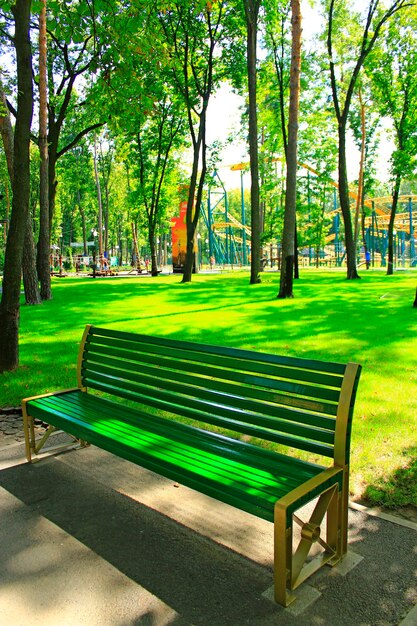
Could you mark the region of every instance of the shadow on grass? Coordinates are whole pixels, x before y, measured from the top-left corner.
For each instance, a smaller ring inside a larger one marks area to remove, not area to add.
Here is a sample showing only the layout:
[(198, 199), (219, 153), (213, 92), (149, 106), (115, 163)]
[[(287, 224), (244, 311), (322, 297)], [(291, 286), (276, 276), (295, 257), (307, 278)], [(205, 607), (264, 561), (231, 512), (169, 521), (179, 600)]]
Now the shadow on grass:
[(417, 446), (412, 446), (404, 450), (404, 458), (407, 460), (404, 466), (397, 469), (389, 476), (382, 478), (374, 483), (367, 486), (364, 496), (372, 503), (389, 508), (396, 508), (399, 506), (412, 506), (417, 507)]
[(410, 307), (410, 292), (415, 290), (416, 271), (387, 277), (381, 272), (371, 272), (358, 281), (347, 281), (342, 272), (303, 271), (300, 280), (294, 284), (295, 298), (291, 300), (276, 300), (279, 283), (279, 274), (265, 274), (260, 285), (249, 285), (249, 274), (196, 275), (191, 283), (181, 284), (179, 276), (116, 278), (97, 280), (77, 278), (56, 279), (53, 288), (54, 299), (37, 307), (21, 307), (20, 364), (18, 370), (0, 375), (0, 406), (18, 405), (23, 397), (75, 386), (78, 346), (86, 323), (127, 331), (307, 358), (340, 362), (356, 361), (364, 365), (355, 412), (354, 427), (353, 465), (360, 474), (367, 474), (367, 483), (373, 483), (372, 467), (380, 468), (380, 453), (389, 458), (388, 472), (401, 467), (403, 442), (410, 441), (416, 427), (417, 323), (416, 310)]
[(295, 286), (296, 296), (295, 300), (276, 300), (279, 275), (265, 275), (260, 285), (249, 285), (248, 274), (196, 276), (192, 283), (181, 284), (178, 276), (151, 278), (115, 278), (96, 282), (89, 279), (68, 278), (54, 285), (54, 299), (37, 307), (22, 307), (20, 339), (21, 351), (21, 369), (5, 377), (5, 404), (12, 401), (8, 392), (15, 381), (19, 388), (19, 399), (25, 394), (25, 386), (31, 394), (46, 391), (43, 384), (57, 388), (74, 386), (77, 349), (85, 326), (89, 323), (131, 331), (222, 345), (342, 362), (351, 360), (360, 362), (369, 370), (377, 366), (384, 375), (391, 374), (392, 364), (402, 356), (403, 368), (408, 367), (403, 348), (415, 333), (416, 319), (409, 307), (408, 284), (404, 280), (386, 281), (379, 275), (359, 281), (346, 281), (341, 273), (306, 273)]

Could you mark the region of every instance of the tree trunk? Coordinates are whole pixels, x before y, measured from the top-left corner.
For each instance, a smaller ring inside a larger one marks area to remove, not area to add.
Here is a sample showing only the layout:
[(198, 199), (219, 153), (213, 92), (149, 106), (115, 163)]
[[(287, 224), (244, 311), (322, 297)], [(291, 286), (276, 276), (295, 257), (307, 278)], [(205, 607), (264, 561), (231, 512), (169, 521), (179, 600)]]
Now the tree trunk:
[(57, 153), (57, 149), (59, 137), (59, 129), (54, 119), (54, 114), (50, 108), (48, 118), (48, 184), (49, 190), (48, 194), (49, 212), (49, 221), (51, 226), (55, 208), (55, 204), (57, 185), (58, 185), (56, 175), (56, 166), (58, 157)]
[(40, 291), (42, 300), (48, 300), (52, 298), (51, 286), (50, 263), (49, 259), (50, 255), (50, 232), (49, 193), (48, 172), (49, 168), (48, 161), (47, 112), (47, 48), (46, 37), (46, 0), (42, 0), (39, 21), (39, 140), (40, 162), (40, 201), (39, 230), (37, 264), (37, 270), (40, 283)]
[(29, 31), (31, 0), (17, 0), (12, 7), (15, 23), (14, 43), (16, 51), (18, 94), (16, 123), (14, 137), (13, 197), (9, 231), (6, 246), (2, 296), (0, 304), (0, 372), (15, 369), (18, 365), (19, 359), (18, 338), (22, 260), (24, 240), (29, 206), (30, 186), (30, 133), (33, 109), (32, 58)]
[[(200, 213), (203, 189), (206, 173), (206, 119), (208, 99), (203, 105), (200, 115), (199, 131), (197, 141), (194, 146), (193, 161), (193, 168), (190, 183), (187, 204), (186, 220), (187, 230), (187, 243), (186, 256), (184, 264), (182, 283), (191, 282), (192, 273), (195, 267), (195, 238), (198, 220)], [(200, 158), (201, 154), (202, 167), (198, 178), (198, 169)]]
[(9, 113), (8, 112), (7, 102), (1, 81), (0, 79), (0, 132), (2, 139), (10, 181), (12, 184), (13, 178), (13, 149), (14, 135)]
[(298, 252), (299, 254), (298, 245), (298, 241), (297, 220), (297, 215), (295, 218), (295, 222), (294, 243), (294, 279), (297, 280), (299, 279), (299, 271)]
[(155, 229), (151, 226), (149, 233), (149, 243), (151, 255), (151, 274), (153, 277), (158, 276), (158, 266), (157, 249), (155, 239)]
[(358, 94), (359, 98), (361, 122), (361, 139), (360, 162), (358, 180), (358, 187), (356, 205), (355, 215), (354, 234), (355, 250), (357, 250), (359, 238), (359, 219), (362, 206), (363, 209), (364, 185), (364, 169), (365, 163), (366, 141), (366, 131), (365, 108), (362, 96), (362, 92), (360, 88)]
[(98, 207), (98, 236), (100, 264), (102, 262), (103, 248), (103, 234), (102, 217), (103, 213), (102, 208), (102, 200), (101, 187), (98, 169), (96, 137), (95, 136), (94, 143), (94, 159), (93, 157), (95, 180), (96, 184)]
[(138, 272), (141, 272), (140, 251), (139, 253), (138, 239), (137, 228), (136, 224), (132, 221), (131, 223), (131, 227), (133, 242), (133, 247), (135, 258), (135, 265)]
[(248, 83), (249, 105), (249, 146), (251, 181), (251, 269), (250, 284), (256, 284), (261, 282), (260, 273), (261, 246), (260, 242), (261, 236), (260, 192), (259, 183), (259, 165), (258, 142), (257, 113), (257, 76), (256, 72), (257, 56), (257, 37), (258, 19), (260, 3), (256, 0), (245, 0), (245, 8), (247, 28), (247, 61)]
[(301, 17), (300, 0), (291, 0), (292, 18), (292, 51), (290, 75), (290, 97), (288, 131), (286, 189), (281, 268), (279, 298), (293, 298), (293, 278), (295, 247), (296, 213), (297, 169), (297, 149), (300, 81), (301, 59)]
[[(22, 261), (23, 279), (25, 298), (26, 305), (36, 305), (40, 304), (42, 300), (38, 285), (38, 274), (36, 268), (36, 255), (32, 224), (32, 215), (28, 212)], [(49, 267), (48, 268), (48, 274), (50, 274)]]
[(399, 194), (401, 181), (401, 175), (397, 173), (395, 181), (393, 194), (392, 199), (392, 204), (388, 228), (388, 254), (387, 275), (392, 275), (394, 268), (394, 230), (395, 220), (398, 203)]
[[(37, 282), (36, 257), (34, 246), (32, 224), (32, 219), (28, 210), (28, 217), (25, 235), (24, 250), (22, 262), (24, 288), (26, 304), (39, 304), (41, 301)], [(13, 182), (13, 172), (14, 134), (7, 106), (7, 101), (0, 81), (0, 103), (3, 105), (5, 114), (0, 116), (0, 135), (1, 133), (6, 159), (7, 167), (11, 185)]]
[(345, 229), (345, 240), (347, 267), (347, 280), (360, 278), (357, 271), (356, 260), (356, 248), (353, 233), (352, 222), (347, 174), (346, 145), (346, 122), (339, 122), (339, 146), (338, 150), (339, 154), (338, 172), (339, 182), (339, 194), (340, 206), (343, 217)]

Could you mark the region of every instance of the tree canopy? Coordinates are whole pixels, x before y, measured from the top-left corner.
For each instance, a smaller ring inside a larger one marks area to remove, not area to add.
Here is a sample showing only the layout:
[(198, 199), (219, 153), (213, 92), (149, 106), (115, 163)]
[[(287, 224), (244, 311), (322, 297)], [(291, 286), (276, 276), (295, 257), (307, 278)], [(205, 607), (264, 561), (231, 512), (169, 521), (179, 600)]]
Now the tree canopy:
[[(294, 259), (285, 282), (291, 286), (300, 249), (314, 250), (317, 263), (329, 237), (338, 240), (337, 263), (345, 259), (348, 279), (358, 278), (357, 254), (368, 246), (364, 229), (368, 218), (366, 198), (370, 193), (392, 194), (388, 271), (392, 270), (396, 203), (402, 188), (415, 192), (416, 112), (416, 8), (413, 0), (368, 0), (360, 5), (352, 0), (319, 0), (309, 11), (318, 25), (315, 34), (304, 40), (299, 76), (299, 92), (290, 109), (291, 62), (294, 58), (294, 33), (289, 2), (175, 0), (174, 4), (160, 0), (30, 1), (3, 2), (0, 11), (0, 125), (3, 141), (0, 147), (0, 184), (10, 199), (0, 201), (0, 220), (9, 226), (7, 244), (0, 252), (0, 261), (5, 263), (2, 301), (3, 313), (8, 293), (18, 294), (21, 256), (37, 242), (37, 263), (28, 256), (22, 266), (39, 278), (41, 298), (51, 297), (48, 282), (51, 250), (71, 261), (75, 245), (86, 258), (98, 242), (99, 259), (117, 257), (119, 264), (139, 264), (149, 255), (152, 275), (157, 276), (163, 250), (169, 249), (171, 222), (186, 192), (186, 254), (182, 280), (187, 283), (198, 266), (198, 241), (207, 239), (212, 256), (213, 225), (205, 215), (210, 182), (219, 166), (219, 145), (208, 143), (208, 113), (214, 93), (226, 84), (242, 97), (241, 133), (230, 141), (247, 140), (251, 179), (251, 198), (242, 192), (240, 201), (247, 213), (238, 238), (246, 253), (239, 258), (251, 260), (251, 284), (259, 282), (266, 246), (276, 247), (278, 258), (285, 237)], [(40, 158), (41, 173), (28, 169), (30, 208), (16, 208), (23, 178), (6, 176), (11, 134), (5, 128), (9, 123), (15, 142), (19, 140), (19, 83), (25, 68), (19, 65), (16, 13), (24, 9), (30, 12), (26, 45), (33, 60), (30, 80), (35, 112), (29, 130), (32, 165)], [(380, 137), (389, 119), (392, 126), (394, 149), (386, 160), (390, 165), (390, 181), (379, 181), (376, 166)], [(18, 215), (27, 217), (29, 242), (22, 243), (13, 223)], [(238, 203), (226, 225), (226, 247), (241, 217)], [(13, 289), (8, 289), (10, 259), (14, 259)], [(291, 209), (293, 217), (284, 238), (284, 225)], [(285, 165), (292, 167), (293, 177), (290, 185)], [(13, 303), (14, 316), (18, 316), (18, 302)], [(355, 141), (360, 155), (351, 150)]]

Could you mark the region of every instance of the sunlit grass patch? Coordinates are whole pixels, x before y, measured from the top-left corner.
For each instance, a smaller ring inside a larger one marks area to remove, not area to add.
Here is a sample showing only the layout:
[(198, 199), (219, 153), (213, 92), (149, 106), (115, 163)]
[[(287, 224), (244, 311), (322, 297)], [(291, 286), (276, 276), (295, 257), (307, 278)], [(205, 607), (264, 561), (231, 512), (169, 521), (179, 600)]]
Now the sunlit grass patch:
[(351, 488), (356, 497), (362, 495), (391, 506), (415, 502), (415, 491), (407, 486), (408, 478), (413, 477), (417, 434), (417, 310), (412, 308), (417, 280), (417, 271), (402, 272), (390, 277), (379, 271), (363, 272), (361, 281), (346, 281), (342, 271), (301, 270), (301, 279), (294, 284), (295, 298), (291, 300), (276, 300), (280, 276), (276, 273), (265, 273), (262, 284), (250, 286), (248, 273), (195, 275), (191, 284), (181, 285), (179, 276), (140, 277), (97, 279), (69, 278), (53, 280), (53, 300), (36, 307), (21, 307), (20, 366), (17, 371), (0, 375), (0, 406), (18, 405), (23, 397), (76, 385), (76, 368), (78, 345), (86, 323), (135, 332), (337, 362), (357, 361), (364, 366), (355, 409), (352, 443), (352, 473)]

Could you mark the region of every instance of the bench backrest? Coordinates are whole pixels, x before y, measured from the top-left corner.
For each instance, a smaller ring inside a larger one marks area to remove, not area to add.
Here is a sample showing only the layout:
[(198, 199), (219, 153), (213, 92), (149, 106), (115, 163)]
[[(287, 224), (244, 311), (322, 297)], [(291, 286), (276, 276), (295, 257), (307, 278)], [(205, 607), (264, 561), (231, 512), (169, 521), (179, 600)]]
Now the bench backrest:
[(348, 463), (352, 415), (361, 366), (352, 362), (347, 365), (281, 356), (231, 348), (207, 345), (87, 326), (80, 349), (78, 368), (79, 386), (84, 389), (93, 389), (138, 402), (157, 409), (223, 428), (235, 432), (333, 458), (336, 465), (343, 466)]

